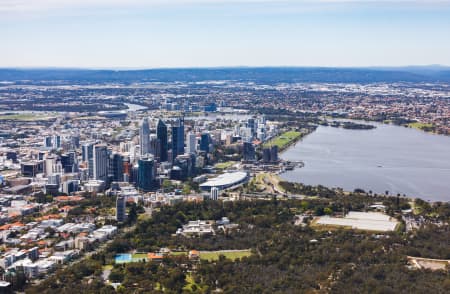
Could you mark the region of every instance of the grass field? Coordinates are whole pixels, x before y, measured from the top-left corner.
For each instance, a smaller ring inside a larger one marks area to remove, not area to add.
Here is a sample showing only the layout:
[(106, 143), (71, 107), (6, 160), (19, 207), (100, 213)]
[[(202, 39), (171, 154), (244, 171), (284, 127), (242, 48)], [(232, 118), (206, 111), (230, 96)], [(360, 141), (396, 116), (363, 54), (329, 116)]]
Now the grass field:
[[(225, 258), (229, 259), (235, 261), (233, 260), (239, 259), (243, 257), (247, 257), (251, 255), (252, 254), (250, 250), (224, 250), (220, 251), (200, 251), (200, 259), (203, 260), (213, 261), (218, 260), (221, 255), (225, 256)], [(177, 256), (182, 255), (186, 255), (189, 253), (187, 252), (172, 252), (171, 255)]]
[(303, 135), (299, 132), (295, 131), (288, 131), (276, 137), (269, 141), (264, 144), (264, 147), (267, 147), (275, 145), (280, 149), (282, 149), (292, 142), (300, 138)]
[(407, 126), (413, 128), (417, 129), (422, 130), (426, 128), (432, 128), (433, 126), (433, 124), (427, 123), (413, 122), (415, 123), (411, 123), (407, 124)]
[(145, 253), (135, 253), (137, 254), (132, 254), (132, 258), (135, 259), (145, 259), (147, 258), (147, 254)]
[(188, 253), (189, 252), (182, 251), (180, 252), (171, 252), (170, 255), (177, 256), (183, 255), (187, 255)]
[(224, 169), (226, 169), (230, 167), (237, 162), (229, 161), (227, 162), (217, 163), (215, 166), (215, 168), (223, 170)]
[(213, 261), (218, 260), (221, 255), (225, 256), (225, 258), (232, 260), (241, 259), (239, 258), (247, 257), (251, 255), (251, 251), (249, 250), (229, 251), (224, 250), (226, 251), (220, 251), (200, 252), (200, 259), (204, 260)]
[(42, 121), (50, 119), (52, 117), (42, 114), (35, 114), (29, 113), (31, 114), (16, 114), (0, 115), (0, 121), (3, 120), (23, 121)]

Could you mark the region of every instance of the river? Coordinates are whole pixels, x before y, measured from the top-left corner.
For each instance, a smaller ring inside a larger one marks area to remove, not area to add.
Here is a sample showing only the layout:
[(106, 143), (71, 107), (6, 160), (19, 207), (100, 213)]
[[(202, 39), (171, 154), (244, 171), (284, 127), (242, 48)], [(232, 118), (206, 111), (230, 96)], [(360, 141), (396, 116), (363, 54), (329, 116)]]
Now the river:
[(350, 130), (338, 128), (319, 126), (317, 130), (286, 150), (280, 157), (286, 160), (302, 160), (306, 166), (282, 174), (282, 178), (289, 181), (298, 182), (311, 185), (321, 185), (329, 187), (339, 187), (350, 191), (359, 188), (381, 194), (388, 190), (390, 195), (405, 194), (409, 197), (416, 197), (432, 201), (450, 201), (450, 137), (431, 134), (413, 129), (391, 125), (377, 124), (377, 128), (370, 130)]

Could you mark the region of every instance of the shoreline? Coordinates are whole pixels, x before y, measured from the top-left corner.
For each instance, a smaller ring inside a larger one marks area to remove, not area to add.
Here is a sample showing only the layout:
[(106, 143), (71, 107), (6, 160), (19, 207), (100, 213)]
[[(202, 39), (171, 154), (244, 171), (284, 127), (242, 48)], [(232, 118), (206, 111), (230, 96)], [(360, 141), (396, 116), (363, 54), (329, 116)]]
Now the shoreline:
[[(321, 185), (329, 189), (336, 189), (340, 187), (336, 187), (328, 186), (322, 183), (312, 184), (307, 184), (298, 180), (290, 180), (282, 175), (288, 172), (293, 172), (304, 167), (304, 165), (300, 167), (296, 167), (292, 170), (281, 173), (279, 175), (282, 181), (297, 183), (310, 186), (316, 186)], [(399, 197), (408, 199), (412, 201), (419, 199), (429, 203), (439, 203), (437, 202), (445, 203), (449, 203), (450, 199), (441, 200), (439, 199), (429, 199), (434, 197), (428, 197), (424, 198), (424, 196), (411, 196), (409, 195), (403, 196), (403, 192)], [(311, 132), (306, 134), (297, 140), (296, 139), (295, 143), (290, 144), (280, 152), (280, 155), (284, 154), (289, 148), (294, 147), (305, 138), (309, 135), (314, 133), (317, 129), (317, 128)], [(395, 195), (386, 195), (382, 192), (376, 194), (388, 197), (398, 197)], [(367, 190), (356, 185), (354, 189), (360, 189)], [(344, 189), (344, 192), (352, 192), (352, 189)], [(398, 127), (403, 127), (400, 125), (390, 124), (390, 125)], [(304, 162), (303, 158), (299, 158), (296, 160)], [(286, 162), (291, 160), (281, 159)], [(375, 123), (384, 124), (380, 122), (373, 122)], [(428, 131), (423, 133), (429, 133)], [(447, 137), (445, 134), (443, 137)], [(434, 135), (439, 135), (438, 133)], [(369, 189), (372, 190), (374, 189)]]

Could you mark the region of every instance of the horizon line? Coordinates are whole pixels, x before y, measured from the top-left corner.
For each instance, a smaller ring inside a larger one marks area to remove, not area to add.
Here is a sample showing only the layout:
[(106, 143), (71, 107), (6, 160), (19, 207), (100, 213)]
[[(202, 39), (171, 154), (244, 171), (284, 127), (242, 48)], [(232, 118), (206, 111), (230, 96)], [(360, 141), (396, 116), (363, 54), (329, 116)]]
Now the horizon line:
[(78, 70), (103, 71), (129, 71), (152, 70), (172, 70), (195, 69), (228, 69), (251, 68), (261, 69), (264, 68), (290, 68), (294, 69), (296, 68), (339, 69), (391, 69), (414, 68), (425, 68), (446, 69), (450, 69), (450, 65), (442, 64), (425, 64), (421, 65), (415, 64), (410, 64), (406, 65), (378, 65), (356, 66), (325, 66), (303, 65), (260, 65), (254, 66), (242, 65), (220, 66), (192, 66), (158, 67), (105, 67), (101, 67), (89, 66), (85, 67), (67, 66), (0, 66), (0, 70)]

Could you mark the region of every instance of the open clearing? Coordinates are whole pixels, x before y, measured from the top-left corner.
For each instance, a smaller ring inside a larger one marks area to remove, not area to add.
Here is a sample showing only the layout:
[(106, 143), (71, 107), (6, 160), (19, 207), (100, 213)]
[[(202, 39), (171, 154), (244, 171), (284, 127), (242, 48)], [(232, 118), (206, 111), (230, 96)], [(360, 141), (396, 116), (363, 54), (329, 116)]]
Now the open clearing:
[(44, 114), (26, 113), (28, 114), (1, 114), (0, 117), (0, 121), (4, 120), (21, 121), (43, 121), (48, 120), (54, 118), (54, 117)]
[(228, 162), (217, 163), (215, 166), (215, 168), (223, 170), (224, 169), (226, 169), (234, 165), (237, 162), (232, 161), (228, 161)]
[(265, 143), (264, 142), (264, 147), (269, 147), (274, 145), (278, 146), (279, 149), (284, 149), (287, 145), (296, 140), (302, 136), (302, 133), (295, 131), (288, 131), (280, 135)]
[[(234, 260), (238, 259), (252, 255), (250, 249), (245, 249), (247, 250), (231, 250), (209, 251), (201, 251), (199, 252), (200, 256), (200, 259), (204, 260), (213, 261), (218, 260), (221, 255), (225, 256), (225, 258), (229, 259), (234, 261)], [(173, 252), (170, 254), (175, 256), (179, 255), (186, 255), (189, 253), (187, 252)]]
[(211, 261), (213, 261), (218, 260), (221, 255), (222, 255), (226, 258), (234, 261), (234, 260), (250, 256), (252, 251), (248, 250), (223, 250), (221, 251), (200, 251), (200, 259)]
[(450, 260), (429, 259), (427, 258), (414, 257), (408, 256), (407, 258), (410, 263), (411, 264), (415, 267), (419, 269), (440, 270), (445, 270), (449, 265), (450, 267)]

